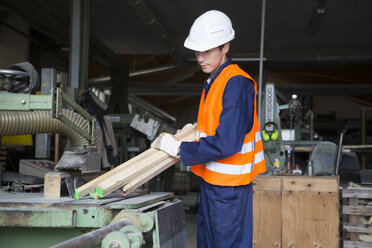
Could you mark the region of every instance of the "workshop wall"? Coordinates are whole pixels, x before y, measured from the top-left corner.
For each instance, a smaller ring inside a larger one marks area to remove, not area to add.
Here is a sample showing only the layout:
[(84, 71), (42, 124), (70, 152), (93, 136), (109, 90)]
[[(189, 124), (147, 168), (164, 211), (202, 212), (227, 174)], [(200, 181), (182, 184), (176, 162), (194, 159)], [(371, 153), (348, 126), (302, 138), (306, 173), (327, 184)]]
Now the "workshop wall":
[[(4, 69), (11, 65), (28, 60), (29, 56), (29, 50), (30, 42), (28, 37), (26, 37), (29, 33), (29, 28), (28, 24), (23, 21), (19, 18), (12, 16), (6, 16), (0, 19), (0, 20), (5, 22), (10, 25), (0, 25), (0, 68)], [(1, 13), (6, 13), (5, 11)]]

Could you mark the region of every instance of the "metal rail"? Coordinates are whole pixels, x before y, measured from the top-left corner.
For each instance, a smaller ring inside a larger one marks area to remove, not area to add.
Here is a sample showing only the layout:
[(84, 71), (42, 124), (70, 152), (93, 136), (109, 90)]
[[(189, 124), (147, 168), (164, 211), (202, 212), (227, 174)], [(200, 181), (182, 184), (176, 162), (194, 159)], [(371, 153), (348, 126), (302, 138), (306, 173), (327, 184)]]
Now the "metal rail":
[(99, 245), (104, 237), (109, 233), (120, 230), (123, 227), (131, 224), (129, 220), (123, 220), (118, 222), (101, 228), (85, 234), (77, 237), (56, 245), (51, 247), (54, 248), (72, 248), (91, 247)]
[(261, 103), (262, 95), (263, 67), (263, 63), (264, 57), (263, 59), (264, 47), (264, 41), (265, 21), (265, 14), (266, 4), (266, 0), (262, 0), (262, 8), (261, 23), (261, 27), (260, 46), (260, 51), (259, 70), (259, 76), (258, 95), (258, 117), (260, 127), (261, 125)]

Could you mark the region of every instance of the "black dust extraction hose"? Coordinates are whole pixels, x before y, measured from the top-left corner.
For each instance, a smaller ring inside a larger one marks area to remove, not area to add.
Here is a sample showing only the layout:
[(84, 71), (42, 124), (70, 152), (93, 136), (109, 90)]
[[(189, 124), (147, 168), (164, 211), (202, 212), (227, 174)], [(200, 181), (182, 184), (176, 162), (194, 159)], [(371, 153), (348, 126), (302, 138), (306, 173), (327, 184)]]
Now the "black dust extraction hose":
[[(51, 117), (51, 111), (47, 110), (41, 110), (39, 111), (0, 111), (0, 136), (7, 136), (31, 134), (46, 133), (58, 133), (70, 139), (72, 147), (80, 147), (84, 145), (88, 145), (89, 141), (83, 136), (78, 133), (59, 120)], [(78, 114), (70, 110), (62, 109), (62, 114), (81, 128), (88, 132), (89, 125), (88, 121)]]

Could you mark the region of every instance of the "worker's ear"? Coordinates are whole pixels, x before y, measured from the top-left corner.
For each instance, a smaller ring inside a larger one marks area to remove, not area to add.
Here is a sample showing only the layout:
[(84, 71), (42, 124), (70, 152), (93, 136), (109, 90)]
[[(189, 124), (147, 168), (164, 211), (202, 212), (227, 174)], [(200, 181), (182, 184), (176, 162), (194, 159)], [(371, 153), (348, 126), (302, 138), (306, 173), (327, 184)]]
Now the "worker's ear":
[(225, 43), (223, 46), (222, 52), (225, 56), (228, 52), (229, 50), (229, 47), (230, 43), (228, 42), (229, 43)]

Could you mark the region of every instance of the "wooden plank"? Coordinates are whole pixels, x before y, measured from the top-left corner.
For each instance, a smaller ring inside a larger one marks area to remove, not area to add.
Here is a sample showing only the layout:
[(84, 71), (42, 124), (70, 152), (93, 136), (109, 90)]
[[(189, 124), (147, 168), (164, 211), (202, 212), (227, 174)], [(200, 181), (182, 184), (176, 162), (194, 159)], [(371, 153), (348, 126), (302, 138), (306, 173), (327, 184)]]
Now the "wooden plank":
[[(117, 189), (123, 186), (132, 180), (138, 175), (146, 171), (165, 160), (169, 155), (164, 152), (156, 150), (155, 148), (150, 148), (156, 152), (152, 155), (140, 160), (134, 167), (127, 168), (112, 176), (107, 180), (104, 181), (97, 185), (95, 191), (98, 196), (103, 197)], [(172, 161), (178, 162), (179, 159), (172, 158)]]
[(339, 200), (337, 191), (333, 193), (323, 192), (311, 192), (289, 191), (282, 191), (282, 247), (292, 247), (311, 248), (316, 247), (339, 248)]
[(349, 241), (343, 241), (343, 247), (346, 248), (365, 248), (369, 247), (368, 248), (372, 247), (372, 242), (365, 242)]
[[(136, 171), (135, 167), (136, 167), (145, 159), (150, 156), (154, 156), (154, 154), (165, 153), (151, 148), (146, 151), (120, 165), (115, 168), (78, 188), (75, 192), (75, 198), (77, 199), (90, 193), (97, 194), (96, 190), (97, 186), (105, 182), (114, 181), (116, 184), (116, 189), (121, 187), (124, 185), (120, 185), (120, 179), (117, 175), (122, 175), (127, 172), (122, 172), (127, 170)], [(175, 135), (176, 138), (183, 141), (191, 141), (195, 139), (195, 135), (196, 123), (189, 128)], [(111, 188), (109, 189), (103, 188), (107, 194), (113, 189)], [(167, 154), (163, 157), (170, 156)], [(122, 181), (126, 182), (127, 178)], [(141, 169), (137, 170), (140, 171)]]
[(159, 164), (146, 171), (146, 172), (137, 177), (136, 178), (136, 179), (127, 184), (123, 187), (123, 191), (126, 194), (131, 192), (140, 186), (165, 170), (175, 163), (173, 158), (167, 158), (167, 159), (163, 161)]
[(290, 191), (313, 192), (339, 192), (338, 181), (336, 177), (332, 178), (308, 177), (285, 177), (281, 180), (283, 180), (283, 190), (286, 191)]
[(95, 194), (95, 189), (97, 185), (105, 180), (110, 177), (110, 176), (115, 174), (122, 170), (124, 167), (128, 167), (133, 164), (139, 160), (141, 160), (141, 158), (146, 157), (156, 152), (152, 149), (150, 149), (143, 152), (137, 156), (131, 159), (116, 167), (102, 175), (83, 185), (77, 189), (75, 191), (75, 198), (78, 199), (86, 195), (90, 192), (94, 192)]
[(309, 153), (313, 151), (315, 146), (301, 146), (303, 147), (299, 146), (295, 146), (294, 149), (295, 152), (309, 152)]
[[(341, 228), (341, 239), (344, 240), (348, 240), (349, 238), (349, 233), (345, 232), (342, 231), (342, 226)], [(342, 213), (341, 220), (341, 225), (344, 223), (342, 222), (347, 222), (349, 220), (349, 216)], [(341, 198), (341, 206), (345, 206), (348, 205), (348, 199), (346, 198)]]
[(282, 205), (281, 192), (273, 192), (275, 191), (268, 192), (258, 191), (254, 191), (253, 196), (253, 247), (256, 248), (281, 247), (281, 238), (282, 234), (281, 227)]
[[(161, 164), (167, 168), (180, 160), (173, 157), (162, 151), (158, 151), (150, 156), (138, 162), (135, 167), (128, 169), (124, 169), (118, 174), (113, 175), (113, 176), (96, 186), (96, 194), (101, 197), (103, 197), (133, 180), (137, 177), (141, 177), (143, 173), (150, 170), (158, 164)], [(157, 175), (164, 170), (152, 170), (156, 174), (150, 175), (146, 172), (146, 177), (142, 177), (137, 183), (137, 181), (132, 185), (138, 185), (136, 184), (141, 183), (140, 185), (146, 182), (144, 178), (150, 179)], [(189, 132), (188, 136), (183, 135), (183, 140), (193, 140), (195, 136), (195, 132)], [(134, 188), (135, 186), (130, 185)], [(153, 147), (149, 149), (154, 149)], [(163, 164), (164, 160), (166, 162)]]
[[(358, 216), (349, 216), (349, 219), (350, 223), (357, 224), (361, 223)], [(351, 198), (350, 200), (349, 198), (349, 205), (353, 207), (355, 207), (359, 205), (359, 200), (355, 198)], [(355, 233), (350, 233), (350, 240), (354, 241), (358, 241), (359, 239), (359, 234)]]
[(368, 234), (372, 233), (372, 225), (362, 224), (344, 223), (343, 226), (344, 231), (354, 233), (368, 233)]
[(372, 216), (372, 207), (362, 206), (343, 206), (342, 208), (343, 214), (352, 215), (370, 216)]
[(357, 189), (353, 188), (355, 189), (343, 189), (342, 192), (342, 197), (345, 198), (359, 198), (372, 199), (372, 189), (365, 188)]
[(365, 242), (372, 242), (372, 234), (360, 234), (359, 236), (359, 240)]
[(61, 174), (59, 173), (47, 173), (45, 174), (44, 187), (44, 198), (60, 198), (61, 188)]
[(253, 182), (253, 190), (256, 191), (281, 191), (281, 178), (279, 177), (278, 177), (259, 176), (255, 178)]
[(343, 146), (342, 147), (342, 148), (347, 149), (369, 149), (367, 148), (372, 149), (372, 145), (345, 145)]

